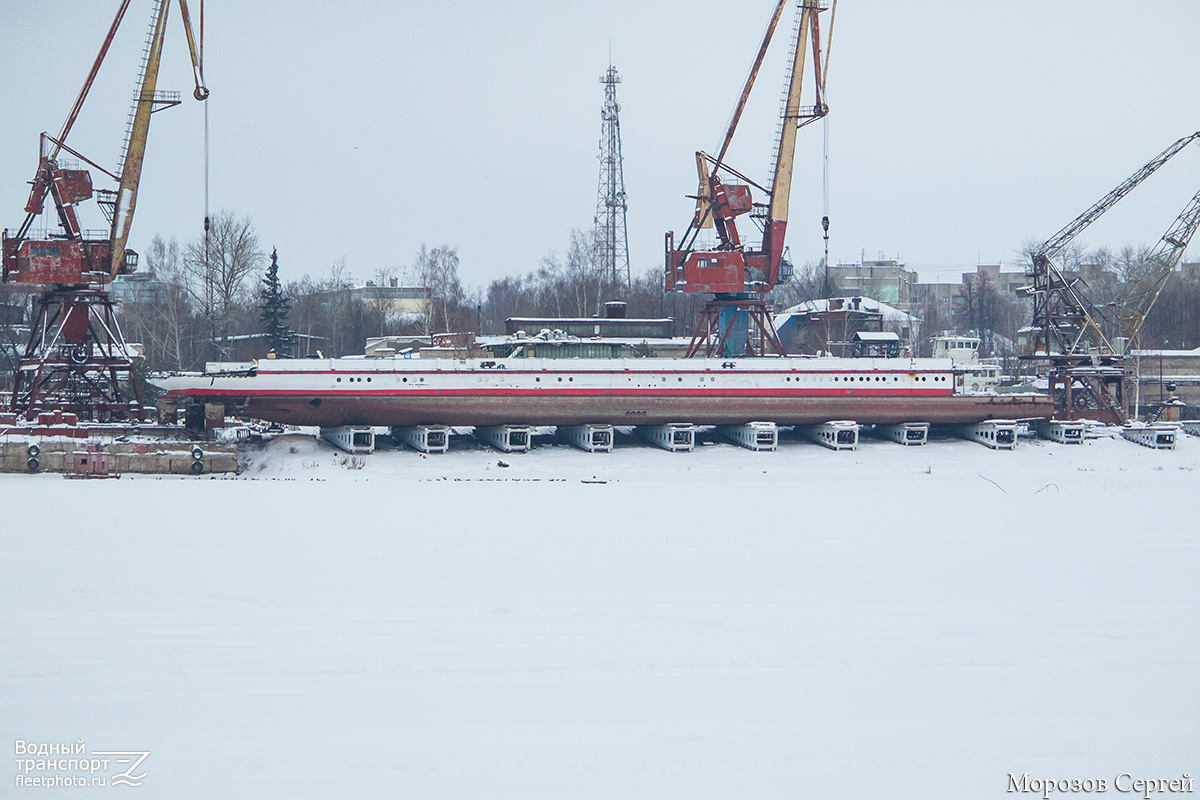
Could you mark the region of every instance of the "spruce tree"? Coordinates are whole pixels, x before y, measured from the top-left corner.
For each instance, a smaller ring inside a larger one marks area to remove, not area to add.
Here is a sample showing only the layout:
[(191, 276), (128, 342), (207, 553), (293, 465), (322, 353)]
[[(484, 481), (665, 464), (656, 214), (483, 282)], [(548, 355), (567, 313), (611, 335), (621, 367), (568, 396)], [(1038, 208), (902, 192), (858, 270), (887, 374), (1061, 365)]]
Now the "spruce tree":
[(262, 282), (260, 309), (264, 332), (267, 336), (269, 347), (280, 356), (286, 357), (292, 354), (293, 334), (286, 324), (290, 302), (284, 295), (278, 276), (277, 250), (273, 248), (271, 255), (271, 263)]

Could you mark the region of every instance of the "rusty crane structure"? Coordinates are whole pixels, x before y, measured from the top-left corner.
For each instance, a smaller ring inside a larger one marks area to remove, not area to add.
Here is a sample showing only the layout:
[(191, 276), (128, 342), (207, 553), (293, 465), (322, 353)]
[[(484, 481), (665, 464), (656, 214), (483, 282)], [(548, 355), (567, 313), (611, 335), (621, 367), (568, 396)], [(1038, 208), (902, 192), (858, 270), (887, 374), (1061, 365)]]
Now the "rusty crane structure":
[[(774, 147), (770, 180), (763, 186), (726, 164), (726, 155), (787, 1), (778, 0), (716, 156), (701, 151), (695, 154), (699, 180), (695, 214), (677, 244), (673, 231), (665, 235), (665, 284), (668, 292), (712, 294), (714, 299), (706, 303), (687, 355), (732, 357), (750, 355), (785, 354), (771, 324), (764, 295), (792, 276), (784, 245), (798, 128), (824, 117), (828, 113), (825, 92), (831, 35), (822, 40), (818, 14), (826, 9), (816, 0), (798, 0), (787, 65), (784, 97)], [(809, 51), (814, 98), (809, 106), (800, 103)], [(757, 243), (740, 228), (738, 218), (745, 215), (762, 233)], [(702, 231), (715, 228), (716, 244), (703, 246), (698, 240)], [(766, 202), (754, 202), (751, 187), (764, 195)], [(831, 4), (830, 33), (837, 0)]]
[(1082, 277), (1068, 273), (1057, 263), (1065, 249), (1079, 234), (1188, 145), (1200, 139), (1200, 131), (1175, 141), (1044, 243), (1032, 257), (1027, 273), (1030, 283), (1021, 291), (1033, 301), (1033, 313), (1022, 358), (1045, 365), (1058, 419), (1096, 418), (1111, 423), (1125, 422), (1124, 381), (1124, 357), (1200, 223), (1200, 192), (1195, 195), (1151, 251), (1139, 272), (1129, 280), (1117, 302), (1106, 306), (1090, 301)]
[[(151, 116), (155, 112), (181, 103), (178, 92), (163, 92), (156, 88), (171, 0), (155, 0), (119, 165), (113, 173), (66, 143), (131, 2), (122, 1), (67, 119), (57, 135), (41, 133), (38, 164), (25, 210), (27, 218), (11, 237), (5, 228), (0, 249), (3, 282), (42, 286), (29, 339), (21, 355), (15, 377), (10, 410), (31, 418), (40, 411), (59, 410), (74, 413), (80, 418), (100, 421), (141, 419), (143, 408), (130, 354), (117, 322), (110, 292), (111, 280), (136, 270), (138, 255), (127, 246), (135, 210)], [(192, 61), (197, 101), (209, 97), (203, 75), (203, 0), (200, 7), (200, 37), (195, 36), (186, 0), (177, 0)], [(76, 205), (93, 198), (111, 225), (106, 236), (81, 227)], [(64, 152), (116, 183), (113, 189), (94, 188), (91, 172), (62, 162)], [(53, 208), (55, 227), (41, 233), (34, 227), (50, 204)]]

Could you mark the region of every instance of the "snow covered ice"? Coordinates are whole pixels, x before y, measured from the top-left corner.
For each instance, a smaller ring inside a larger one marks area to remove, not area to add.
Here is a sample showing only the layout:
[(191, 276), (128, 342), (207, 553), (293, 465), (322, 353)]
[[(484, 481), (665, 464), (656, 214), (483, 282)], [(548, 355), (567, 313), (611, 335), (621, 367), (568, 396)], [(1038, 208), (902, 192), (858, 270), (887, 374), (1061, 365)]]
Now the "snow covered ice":
[[(786, 437), (775, 454), (710, 444), (679, 455), (621, 441), (612, 454), (588, 454), (557, 445), (502, 456), (474, 446), (437, 457), (388, 450), (357, 461), (309, 438), (284, 437), (251, 455), (237, 479), (126, 476), (116, 481), (66, 481), (55, 475), (0, 475), (5, 514), (0, 541), (0, 741), (87, 742), (90, 749), (147, 750), (144, 785), (116, 789), (144, 798), (1001, 798), (1009, 775), (1069, 779), (1147, 777), (1200, 776), (1197, 495), (1200, 440), (1181, 436), (1176, 451), (1152, 451), (1115, 438), (1074, 446), (1025, 440), (1011, 453), (944, 438), (917, 449), (865, 438), (856, 452), (834, 452)], [(102, 790), (16, 788), (10, 759), (2, 796), (82, 797)]]

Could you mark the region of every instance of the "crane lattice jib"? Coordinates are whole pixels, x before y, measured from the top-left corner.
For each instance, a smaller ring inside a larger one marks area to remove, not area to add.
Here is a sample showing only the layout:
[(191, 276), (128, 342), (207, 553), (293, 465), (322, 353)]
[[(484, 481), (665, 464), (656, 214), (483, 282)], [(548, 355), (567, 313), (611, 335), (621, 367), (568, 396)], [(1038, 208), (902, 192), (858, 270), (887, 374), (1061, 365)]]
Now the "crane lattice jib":
[[(1086, 341), (1088, 350), (1109, 353), (1116, 351), (1103, 332), (1094, 315), (1104, 316), (1103, 310), (1088, 302), (1076, 289), (1076, 281), (1065, 276), (1053, 260), (1082, 231), (1186, 146), (1200, 137), (1200, 131), (1178, 140), (1148, 162), (1046, 242), (1032, 259), (1031, 277), (1038, 292), (1034, 298), (1034, 327), (1041, 330), (1048, 356), (1054, 349), (1051, 343), (1055, 343), (1066, 356), (1080, 353)], [(1140, 328), (1142, 320), (1169, 275), (1169, 270), (1150, 269), (1156, 278), (1138, 290), (1127, 292), (1125, 297), (1138, 299), (1132, 313), (1118, 310), (1118, 328), (1123, 334), (1132, 328)], [(1179, 242), (1179, 234), (1168, 233), (1168, 237)]]
[(1178, 264), (1190, 241), (1200, 224), (1200, 191), (1189, 203), (1144, 261), (1144, 266), (1127, 283), (1120, 309), (1121, 335), (1131, 340), (1136, 337), (1168, 279)]
[[(125, 258), (125, 246), (128, 240), (135, 210), (151, 115), (160, 101), (155, 94), (170, 0), (158, 0), (143, 57), (142, 69), (128, 136), (122, 160), (121, 174), (112, 221), (111, 233), (112, 251), (110, 272), (113, 277), (118, 276)], [(203, 68), (200, 51), (196, 47), (186, 0), (178, 0), (186, 32), (196, 85), (194, 96), (199, 100), (206, 100), (209, 93), (203, 82)]]
[(1200, 137), (1200, 130), (1175, 142), (1069, 224), (1049, 239), (1042, 247), (1038, 254), (1038, 258), (1051, 258), (1060, 251), (1081, 232), (1127, 194), (1190, 143)]

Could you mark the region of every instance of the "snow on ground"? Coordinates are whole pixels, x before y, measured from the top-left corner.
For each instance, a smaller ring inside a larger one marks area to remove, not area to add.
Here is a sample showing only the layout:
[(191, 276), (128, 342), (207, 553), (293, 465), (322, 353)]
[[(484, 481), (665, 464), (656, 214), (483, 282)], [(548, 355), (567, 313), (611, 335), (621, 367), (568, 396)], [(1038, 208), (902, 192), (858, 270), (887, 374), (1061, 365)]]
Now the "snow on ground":
[[(86, 741), (89, 750), (148, 750), (143, 786), (116, 790), (145, 798), (1002, 798), (1010, 774), (1062, 779), (1114, 778), (1200, 776), (1197, 495), (1200, 440), (1182, 436), (1176, 452), (1152, 451), (1115, 438), (1071, 446), (1024, 440), (1014, 453), (946, 439), (915, 449), (864, 438), (860, 451), (839, 453), (789, 439), (773, 454), (714, 444), (676, 455), (620, 440), (612, 454), (584, 454), (559, 445), (503, 456), (462, 442), (446, 456), (386, 451), (357, 461), (309, 438), (288, 435), (249, 455), (238, 479), (127, 477), (106, 481), (68, 481), (56, 476), (0, 475), (5, 516), (0, 541), (0, 743)], [(15, 788), (16, 762), (7, 760), (4, 796), (82, 797), (103, 790)]]

